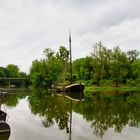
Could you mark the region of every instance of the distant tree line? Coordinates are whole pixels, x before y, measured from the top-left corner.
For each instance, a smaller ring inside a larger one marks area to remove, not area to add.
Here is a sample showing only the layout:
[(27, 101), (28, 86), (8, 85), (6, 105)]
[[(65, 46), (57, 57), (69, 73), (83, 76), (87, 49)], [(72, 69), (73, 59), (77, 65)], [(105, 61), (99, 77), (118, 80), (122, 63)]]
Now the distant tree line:
[[(86, 83), (89, 84), (96, 84), (99, 86), (105, 84), (113, 84), (117, 87), (120, 84), (126, 84), (134, 86), (140, 86), (140, 65), (139, 52), (136, 50), (130, 50), (126, 52), (123, 52), (119, 47), (119, 46), (112, 48), (114, 49), (109, 49), (106, 47), (100, 42), (99, 42), (95, 44), (94, 44), (90, 55), (86, 57), (77, 59), (73, 61), (72, 65), (73, 67), (73, 82), (77, 81), (81, 81)], [(50, 86), (55, 83), (60, 82), (69, 83), (70, 79), (69, 62), (69, 52), (64, 46), (60, 46), (58, 52), (55, 52), (49, 48), (45, 49), (44, 52), (45, 58), (40, 60), (34, 60), (32, 63), (30, 70), (30, 79), (33, 85), (37, 87), (44, 86)]]
[[(21, 73), (18, 66), (13, 64), (10, 64), (5, 67), (0, 67), (0, 77), (2, 78), (6, 78), (4, 77), (9, 78), (28, 78), (28, 75), (26, 73), (22, 72)], [(25, 85), (29, 85), (29, 80), (25, 81), (27, 80), (11, 80), (11, 84), (18, 86)], [(8, 84), (8, 80), (6, 80), (0, 79), (0, 85), (7, 85)]]
[(119, 84), (127, 84), (135, 86), (139, 84), (140, 80), (140, 59), (138, 58), (139, 54), (140, 53), (136, 50), (130, 50), (127, 52), (126, 53), (121, 50), (118, 46), (113, 48), (111, 51), (111, 49), (107, 49), (101, 42), (99, 42), (93, 45), (93, 49), (91, 55), (85, 58), (81, 58), (74, 61), (73, 64), (74, 73), (76, 74), (78, 79), (85, 80), (90, 80), (94, 83), (95, 83), (99, 86), (104, 83), (113, 84), (115, 84), (116, 88)]

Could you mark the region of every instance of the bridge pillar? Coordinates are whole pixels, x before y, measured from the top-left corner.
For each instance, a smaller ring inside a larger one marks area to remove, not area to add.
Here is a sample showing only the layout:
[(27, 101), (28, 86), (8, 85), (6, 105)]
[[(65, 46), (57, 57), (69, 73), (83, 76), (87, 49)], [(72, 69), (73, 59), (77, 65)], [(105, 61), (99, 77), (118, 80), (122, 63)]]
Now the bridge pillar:
[(10, 91), (11, 84), (9, 79), (8, 84), (8, 91)]

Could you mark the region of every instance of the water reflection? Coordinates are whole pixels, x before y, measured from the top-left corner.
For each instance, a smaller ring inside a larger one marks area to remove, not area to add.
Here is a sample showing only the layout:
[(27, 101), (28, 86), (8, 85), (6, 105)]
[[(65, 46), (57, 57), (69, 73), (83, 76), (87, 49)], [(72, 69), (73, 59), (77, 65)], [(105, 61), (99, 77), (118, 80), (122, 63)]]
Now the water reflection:
[(102, 137), (109, 128), (114, 128), (115, 131), (120, 133), (125, 126), (127, 125), (130, 127), (138, 127), (140, 123), (140, 97), (139, 93), (130, 93), (128, 94), (95, 94), (94, 97), (86, 98), (84, 102), (79, 105), (81, 106), (75, 106), (77, 107), (73, 108), (76, 112), (81, 113), (86, 120), (91, 122), (91, 126), (95, 135), (98, 136)]
[[(55, 94), (49, 94), (46, 90), (42, 89), (34, 89), (30, 95), (21, 94), (17, 94), (9, 95), (8, 99), (4, 98), (0, 103), (10, 107), (9, 109), (11, 113), (11, 116), (9, 115), (11, 119), (12, 128), (12, 132), (16, 132), (18, 128), (21, 132), (22, 130), (27, 131), (24, 129), (24, 124), (19, 125), (21, 120), (24, 118), (27, 122), (25, 125), (29, 125), (31, 121), (35, 121), (34, 118), (38, 118), (39, 122), (41, 121), (43, 126), (43, 131), (40, 132), (40, 136), (46, 132), (47, 128), (51, 128), (56, 125), (57, 125), (60, 130), (64, 130), (64, 134), (67, 133), (65, 137), (69, 135), (69, 140), (74, 139), (75, 131), (74, 126), (79, 127), (80, 127), (82, 125), (77, 123), (76, 124), (72, 123), (74, 118), (78, 123), (77, 117), (75, 119), (75, 114), (83, 117), (82, 122), (84, 119), (85, 125), (92, 127), (86, 131), (93, 131), (93, 136), (101, 137), (105, 136), (106, 132), (109, 132), (110, 128), (116, 132), (121, 133), (123, 129), (127, 126), (132, 127), (140, 127), (140, 93), (132, 93), (118, 94), (120, 93), (114, 94), (109, 94), (99, 93), (95, 94), (91, 97), (85, 97), (84, 101), (77, 102), (77, 96), (76, 101), (65, 98), (66, 94), (59, 96)], [(36, 124), (31, 127), (31, 131), (35, 126), (37, 130), (41, 128), (40, 123), (34, 123)], [(19, 121), (17, 124), (17, 120), (15, 120), (15, 116)], [(50, 135), (55, 133), (54, 131), (50, 134), (50, 130), (49, 132)], [(20, 112), (24, 111), (26, 110), (25, 114)], [(25, 118), (30, 115), (30, 119)], [(85, 132), (83, 135), (90, 134)], [(23, 111), (19, 111), (24, 107)], [(33, 130), (33, 134), (29, 135), (35, 135)], [(21, 104), (21, 101), (25, 101)], [(17, 108), (17, 111), (13, 110)], [(91, 139), (92, 135), (91, 137), (86, 139)], [(31, 109), (32, 115), (30, 112)], [(27, 112), (29, 113), (27, 116)], [(80, 125), (80, 126), (76, 126), (76, 125)], [(78, 135), (82, 135), (81, 133)], [(15, 111), (15, 114), (13, 113)], [(57, 134), (56, 137), (57, 140)], [(28, 107), (29, 104), (29, 109)], [(53, 130), (55, 129), (50, 129)], [(35, 138), (38, 139), (40, 138)]]
[(86, 121), (91, 122), (91, 128), (93, 128), (93, 133), (97, 136), (102, 137), (109, 128), (113, 128), (114, 130), (115, 131), (120, 133), (127, 124), (130, 127), (138, 127), (140, 123), (140, 97), (139, 93), (119, 94), (96, 94), (92, 97), (86, 97), (84, 101), (82, 102), (77, 102), (66, 99), (65, 96), (63, 96), (59, 97), (54, 94), (53, 96), (51, 95), (42, 90), (35, 90), (31, 95), (29, 98), (30, 108), (32, 112), (32, 113), (37, 114), (42, 118), (42, 124), (46, 127), (50, 127), (57, 123), (58, 126), (60, 130), (65, 129), (66, 133), (70, 133), (70, 138), (68, 139), (71, 139), (72, 115), (72, 110), (77, 113), (81, 114)]
[(49, 127), (55, 124), (56, 122), (58, 125), (59, 129), (66, 129), (67, 134), (69, 131), (69, 109), (70, 107), (69, 102), (62, 97), (52, 96), (45, 93), (45, 91), (41, 90), (37, 90), (33, 92), (29, 98), (30, 108), (33, 114), (39, 114), (40, 117), (42, 117), (42, 122), (44, 126), (45, 127)]

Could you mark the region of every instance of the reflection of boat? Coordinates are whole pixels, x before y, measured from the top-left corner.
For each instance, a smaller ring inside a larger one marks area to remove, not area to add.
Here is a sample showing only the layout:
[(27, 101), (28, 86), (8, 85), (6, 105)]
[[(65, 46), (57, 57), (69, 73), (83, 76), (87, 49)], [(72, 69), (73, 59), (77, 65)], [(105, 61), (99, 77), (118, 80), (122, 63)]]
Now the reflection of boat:
[(0, 96), (4, 96), (8, 94), (8, 91), (5, 89), (0, 89)]
[(84, 93), (82, 92), (65, 92), (65, 97), (71, 100), (76, 101), (83, 101), (84, 99)]
[(71, 92), (67, 92), (65, 97), (69, 99), (70, 99), (70, 113), (69, 111), (70, 115), (70, 119), (69, 117), (70, 121), (69, 122), (70, 124), (69, 129), (70, 127), (69, 132), (69, 140), (73, 139), (72, 138), (72, 102), (75, 101), (82, 101), (84, 99), (84, 95), (82, 91), (82, 93), (80, 92), (75, 94), (74, 92), (69, 93)]

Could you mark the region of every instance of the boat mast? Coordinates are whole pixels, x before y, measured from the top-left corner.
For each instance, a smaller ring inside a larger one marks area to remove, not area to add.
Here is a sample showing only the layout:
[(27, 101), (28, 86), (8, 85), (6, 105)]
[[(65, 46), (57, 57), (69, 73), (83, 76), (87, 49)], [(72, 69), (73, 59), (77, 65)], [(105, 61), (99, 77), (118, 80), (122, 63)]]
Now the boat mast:
[(72, 57), (71, 44), (71, 32), (69, 30), (69, 47), (70, 51), (69, 49), (70, 53), (70, 73), (71, 83), (72, 85)]

